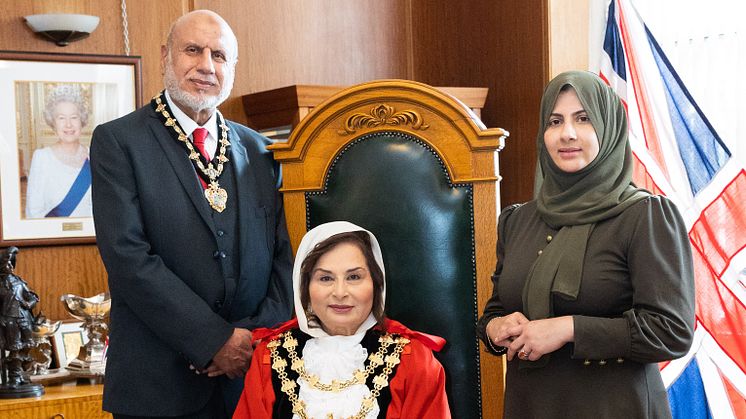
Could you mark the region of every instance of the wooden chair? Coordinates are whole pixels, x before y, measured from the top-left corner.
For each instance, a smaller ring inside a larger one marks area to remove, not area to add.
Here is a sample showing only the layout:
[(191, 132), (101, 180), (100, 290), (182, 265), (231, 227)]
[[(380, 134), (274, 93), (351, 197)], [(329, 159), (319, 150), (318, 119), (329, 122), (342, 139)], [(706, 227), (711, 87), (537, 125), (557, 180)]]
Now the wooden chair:
[(475, 335), (475, 325), (480, 311), (491, 292), (490, 276), (495, 267), (497, 175), (495, 151), (501, 149), (507, 132), (499, 128), (486, 129), (478, 118), (461, 102), (435, 88), (411, 81), (385, 80), (357, 85), (342, 91), (320, 104), (295, 128), (287, 142), (271, 145), (276, 159), (282, 163), (285, 207), (291, 239), (295, 248), (307, 230), (327, 221), (348, 220), (372, 231), (381, 242), (387, 277), (386, 315), (414, 329), (444, 337), (449, 342), (438, 357), (446, 369), (449, 400), (454, 418), (501, 417), (503, 385), (502, 365), (499, 359), (485, 353)]

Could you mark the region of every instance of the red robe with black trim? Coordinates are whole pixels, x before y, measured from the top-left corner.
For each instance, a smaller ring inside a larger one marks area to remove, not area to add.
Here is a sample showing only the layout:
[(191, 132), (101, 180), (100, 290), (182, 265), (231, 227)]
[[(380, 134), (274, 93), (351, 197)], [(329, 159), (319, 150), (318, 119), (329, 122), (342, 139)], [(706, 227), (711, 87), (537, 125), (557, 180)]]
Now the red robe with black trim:
[[(391, 400), (385, 417), (389, 419), (404, 418), (450, 419), (451, 416), (445, 390), (445, 374), (442, 366), (433, 355), (433, 350), (439, 351), (446, 342), (442, 338), (410, 330), (398, 322), (386, 319), (383, 329), (388, 333), (396, 333), (411, 340), (404, 348), (395, 375), (389, 382)], [(275, 329), (257, 329), (254, 333), (254, 338), (263, 340), (255, 349), (251, 365), (246, 377), (244, 389), (233, 417), (235, 419), (271, 419), (275, 400), (272, 378), (270, 355), (267, 344), (270, 340), (287, 330), (299, 327), (296, 320), (292, 320)]]

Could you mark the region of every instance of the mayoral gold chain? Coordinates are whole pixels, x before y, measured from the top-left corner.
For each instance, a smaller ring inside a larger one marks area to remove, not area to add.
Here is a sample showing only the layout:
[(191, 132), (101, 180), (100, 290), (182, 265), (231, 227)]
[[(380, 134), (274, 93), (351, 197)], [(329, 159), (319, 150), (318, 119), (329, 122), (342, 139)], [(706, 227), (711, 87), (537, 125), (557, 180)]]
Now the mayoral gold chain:
[(226, 190), (220, 187), (218, 179), (222, 173), (224, 168), (224, 163), (229, 161), (226, 155), (227, 146), (230, 144), (227, 138), (229, 127), (225, 124), (225, 120), (219, 112), (217, 114), (220, 127), (222, 130), (219, 142), (220, 147), (218, 152), (217, 161), (217, 166), (213, 165), (212, 161), (208, 162), (206, 167), (200, 158), (200, 154), (195, 148), (192, 142), (180, 127), (176, 119), (171, 116), (162, 100), (162, 91), (154, 98), (157, 105), (156, 109), (165, 119), (164, 125), (171, 128), (176, 132), (178, 140), (186, 144), (189, 154), (189, 159), (195, 162), (196, 167), (209, 179), (209, 186), (204, 190), (204, 194), (210, 206), (216, 211), (220, 213), (225, 209), (228, 197)]
[[(276, 371), (281, 382), (281, 389), (288, 397), (292, 405), (293, 413), (302, 419), (310, 419), (305, 410), (305, 404), (298, 396), (295, 391), (297, 384), (289, 379), (286, 370), (289, 362), (282, 358), (277, 350), (280, 345), (287, 350), (291, 369), (313, 388), (318, 390), (337, 393), (354, 385), (365, 384), (367, 379), (379, 366), (384, 365), (382, 372), (373, 378), (373, 388), (368, 396), (363, 399), (360, 411), (355, 415), (345, 419), (363, 419), (373, 407), (381, 389), (389, 385), (389, 377), (396, 365), (400, 363), (400, 356), (404, 348), (410, 341), (404, 337), (385, 334), (379, 338), (380, 346), (379, 350), (368, 357), (368, 365), (363, 369), (356, 369), (350, 379), (343, 381), (334, 380), (330, 383), (321, 383), (319, 377), (306, 371), (303, 360), (298, 357), (296, 350), (298, 343), (289, 330), (280, 336), (284, 342), (280, 343), (280, 337), (269, 342), (267, 346), (271, 353), (272, 363), (272, 368)], [(387, 351), (392, 344), (394, 345), (393, 351), (388, 355)], [(333, 418), (329, 414), (326, 418)]]

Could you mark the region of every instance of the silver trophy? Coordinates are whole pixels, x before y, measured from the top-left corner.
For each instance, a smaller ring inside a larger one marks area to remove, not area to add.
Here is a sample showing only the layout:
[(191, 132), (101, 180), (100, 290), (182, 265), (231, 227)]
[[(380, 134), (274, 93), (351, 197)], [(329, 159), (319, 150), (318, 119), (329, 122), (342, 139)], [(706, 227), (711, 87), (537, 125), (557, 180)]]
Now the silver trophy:
[(60, 327), (61, 321), (52, 322), (45, 318), (43, 322), (35, 324), (32, 332), (34, 339), (36, 352), (40, 355), (39, 359), (34, 359), (31, 371), (31, 373), (36, 376), (49, 374), (49, 367), (52, 361), (51, 353), (52, 351), (52, 346), (49, 340), (49, 336), (53, 335)]
[(61, 298), (69, 314), (75, 318), (84, 322), (83, 328), (87, 331), (88, 342), (81, 348), (78, 357), (71, 361), (66, 367), (69, 371), (75, 375), (88, 376), (103, 375), (105, 363), (104, 352), (105, 348), (104, 337), (107, 333), (108, 327), (105, 321), (111, 306), (111, 301), (108, 293), (102, 293), (92, 297), (85, 298), (70, 294), (65, 294)]

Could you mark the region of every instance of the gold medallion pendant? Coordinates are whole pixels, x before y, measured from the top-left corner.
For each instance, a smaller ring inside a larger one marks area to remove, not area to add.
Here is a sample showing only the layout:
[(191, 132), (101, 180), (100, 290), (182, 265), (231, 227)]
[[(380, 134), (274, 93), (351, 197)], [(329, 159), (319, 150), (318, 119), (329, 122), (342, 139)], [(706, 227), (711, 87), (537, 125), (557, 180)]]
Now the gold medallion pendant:
[(212, 208), (216, 211), (220, 213), (226, 208), (227, 197), (227, 193), (225, 189), (219, 187), (219, 186), (216, 182), (212, 182), (208, 188), (204, 191), (206, 199)]

